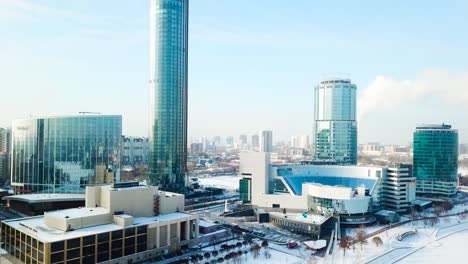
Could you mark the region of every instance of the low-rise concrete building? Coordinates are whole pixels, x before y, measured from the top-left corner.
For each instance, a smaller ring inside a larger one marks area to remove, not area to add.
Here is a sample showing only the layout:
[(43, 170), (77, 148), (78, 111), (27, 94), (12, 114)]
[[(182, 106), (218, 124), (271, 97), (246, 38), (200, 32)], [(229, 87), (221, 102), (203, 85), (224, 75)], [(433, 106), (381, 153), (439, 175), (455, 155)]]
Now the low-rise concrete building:
[(180, 212), (184, 209), (183, 195), (161, 192), (154, 186), (142, 186), (137, 183), (123, 183), (110, 185), (86, 187), (86, 207), (47, 212), (42, 216), (2, 221), (1, 226), (1, 234), (2, 246), (9, 254), (9, 259), (14, 263), (133, 263), (156, 257), (162, 254), (173, 252), (197, 243), (199, 221), (198, 216)]

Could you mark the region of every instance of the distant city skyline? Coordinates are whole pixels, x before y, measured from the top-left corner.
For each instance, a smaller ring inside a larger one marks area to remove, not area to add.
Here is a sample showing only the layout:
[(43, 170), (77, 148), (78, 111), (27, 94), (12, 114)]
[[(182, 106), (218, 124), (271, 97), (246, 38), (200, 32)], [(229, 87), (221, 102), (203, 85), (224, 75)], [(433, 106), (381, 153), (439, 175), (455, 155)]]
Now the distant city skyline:
[[(405, 144), (412, 141), (412, 132), (417, 125), (427, 123), (448, 123), (459, 129), (459, 143), (468, 142), (468, 125), (465, 114), (468, 110), (468, 37), (462, 34), (468, 24), (465, 12), (468, 4), (457, 1), (405, 1), (386, 3), (363, 1), (358, 4), (342, 1), (338, 10), (336, 4), (298, 0), (292, 6), (283, 1), (249, 0), (226, 1), (198, 0), (190, 3), (189, 108), (188, 138), (249, 135), (266, 128), (273, 130), (273, 141), (287, 141), (290, 136), (313, 133), (313, 93), (315, 84), (332, 73), (341, 77), (350, 77), (357, 86), (358, 143), (375, 142)], [(1, 81), (0, 127), (10, 126), (13, 120), (33, 115), (38, 116), (75, 114), (83, 110), (123, 115), (123, 134), (148, 137), (148, 85), (149, 1), (115, 1), (3, 0), (0, 4), (0, 39), (2, 82)], [(425, 11), (421, 15), (421, 3)]]

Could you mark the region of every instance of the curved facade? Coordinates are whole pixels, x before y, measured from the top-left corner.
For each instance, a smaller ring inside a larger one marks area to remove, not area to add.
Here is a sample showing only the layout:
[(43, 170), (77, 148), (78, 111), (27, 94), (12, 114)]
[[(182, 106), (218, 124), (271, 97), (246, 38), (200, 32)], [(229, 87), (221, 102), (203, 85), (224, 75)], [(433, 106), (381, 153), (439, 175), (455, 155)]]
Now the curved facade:
[(188, 16), (189, 0), (151, 0), (150, 21), (151, 19), (150, 32), (150, 127), (149, 139), (150, 143), (149, 154), (149, 177), (151, 184), (158, 185), (161, 190), (183, 193), (185, 189), (185, 179), (187, 148), (187, 83), (188, 61)]
[(33, 118), (17, 120), (13, 122), (12, 131), (12, 166), (11, 178), (12, 184), (17, 192), (84, 192), (83, 188), (95, 175), (96, 166), (105, 164), (110, 166), (119, 174), (120, 164), (122, 120), (121, 116), (91, 115)]
[(417, 188), (416, 190), (418, 194), (428, 194), (448, 196), (456, 194), (457, 182), (458, 158), (458, 131), (454, 129), (449, 125), (441, 124), (443, 125), (424, 125), (417, 127), (413, 135), (413, 148), (414, 146), (413, 161), (414, 175), (417, 180)]
[(315, 87), (314, 116), (314, 129), (315, 137), (314, 141), (315, 149), (315, 160), (321, 160), (333, 161), (339, 164), (355, 165), (357, 162), (357, 134), (356, 111), (356, 85), (351, 83), (350, 79), (332, 79), (322, 81)]

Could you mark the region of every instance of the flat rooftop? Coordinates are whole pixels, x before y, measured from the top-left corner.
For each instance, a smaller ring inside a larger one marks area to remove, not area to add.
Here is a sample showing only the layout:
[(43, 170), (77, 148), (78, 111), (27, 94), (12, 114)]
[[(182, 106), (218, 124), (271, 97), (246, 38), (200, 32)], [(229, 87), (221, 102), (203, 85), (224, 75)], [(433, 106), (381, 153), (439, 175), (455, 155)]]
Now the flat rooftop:
[(53, 211), (46, 212), (45, 214), (59, 218), (76, 219), (92, 216), (102, 215), (104, 214), (108, 214), (111, 212), (106, 208), (101, 207), (97, 207), (91, 208), (83, 207), (81, 208), (76, 208), (68, 209)]
[(217, 224), (210, 222), (202, 220), (199, 221), (199, 226), (202, 227), (207, 228), (215, 226), (219, 226)]
[[(42, 216), (2, 221), (6, 224), (34, 238), (47, 243), (71, 239), (86, 236), (109, 232), (117, 230), (121, 230), (125, 228), (138, 226), (152, 223), (169, 221), (191, 217), (193, 215), (178, 212), (152, 217), (140, 217), (134, 218), (134, 221), (132, 225), (125, 227), (111, 223), (69, 231), (63, 231), (52, 228), (44, 224), (44, 217)], [(75, 211), (77, 214), (79, 211)]]
[(51, 194), (29, 194), (15, 195), (9, 196), (2, 198), (5, 200), (10, 200), (21, 201), (30, 203), (53, 202), (76, 201), (85, 201), (85, 194), (70, 194), (55, 193)]
[(286, 214), (275, 212), (270, 212), (269, 214), (276, 217), (277, 218), (283, 218), (286, 220), (291, 220), (303, 223), (310, 224), (321, 224), (326, 221), (329, 217), (326, 217), (321, 215), (311, 214), (307, 214), (305, 218), (302, 213), (286, 213)]

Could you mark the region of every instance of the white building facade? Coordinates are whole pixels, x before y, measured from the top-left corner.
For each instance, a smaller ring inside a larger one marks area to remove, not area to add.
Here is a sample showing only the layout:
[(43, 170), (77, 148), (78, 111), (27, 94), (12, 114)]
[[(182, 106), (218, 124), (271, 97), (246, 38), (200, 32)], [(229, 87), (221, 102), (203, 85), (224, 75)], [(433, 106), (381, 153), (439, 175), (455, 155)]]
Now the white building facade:
[(268, 208), (282, 208), (300, 211), (310, 211), (321, 214), (339, 214), (348, 215), (365, 214), (380, 209), (381, 203), (380, 191), (383, 178), (386, 172), (386, 168), (380, 167), (311, 165), (292, 164), (276, 165), (271, 164), (269, 153), (260, 153), (248, 152), (240, 154), (240, 174), (243, 178), (240, 183), (241, 198), (250, 199), (248, 202), (257, 207)]

